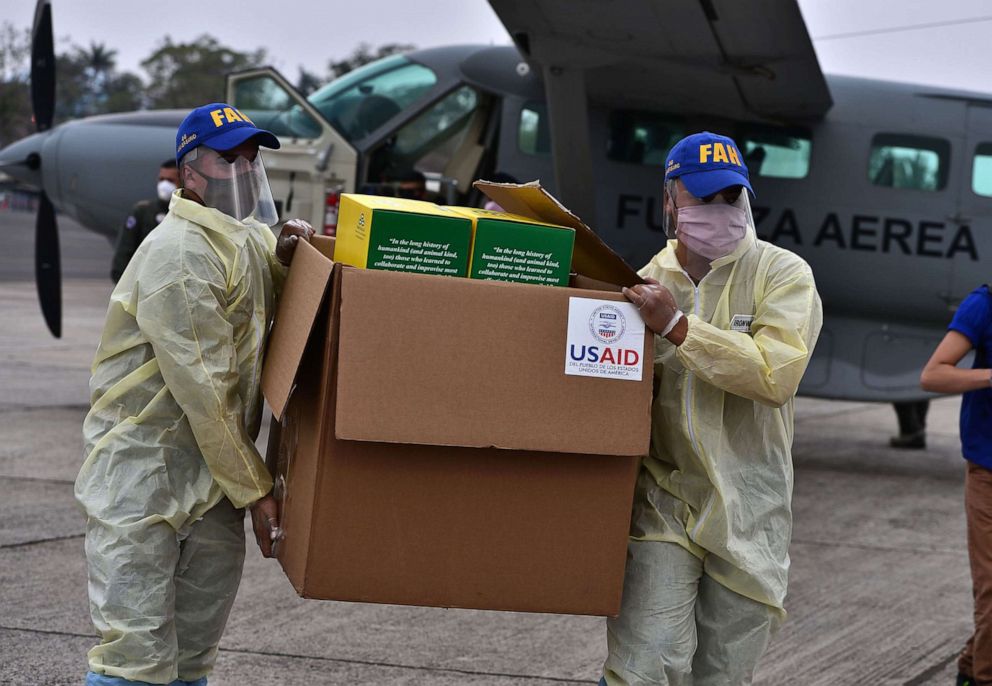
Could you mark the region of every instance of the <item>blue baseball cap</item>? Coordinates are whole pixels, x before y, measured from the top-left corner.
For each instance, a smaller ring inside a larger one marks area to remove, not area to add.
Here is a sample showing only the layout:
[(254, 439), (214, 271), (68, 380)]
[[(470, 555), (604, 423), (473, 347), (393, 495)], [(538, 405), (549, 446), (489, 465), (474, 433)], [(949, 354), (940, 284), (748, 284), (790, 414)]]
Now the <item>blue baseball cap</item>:
[(213, 150), (224, 151), (235, 147), (252, 137), (258, 137), (258, 144), (273, 149), (280, 148), (279, 140), (270, 132), (256, 127), (248, 117), (236, 109), (224, 103), (212, 103), (194, 109), (187, 115), (178, 128), (176, 138), (176, 159), (178, 163), (185, 154), (198, 146), (205, 145)]
[(748, 170), (744, 163), (742, 154), (731, 138), (707, 132), (701, 132), (684, 138), (673, 146), (666, 159), (665, 182), (679, 177), (688, 191), (697, 198), (704, 198), (731, 186), (740, 185), (747, 188), (753, 197), (754, 192), (750, 185)]

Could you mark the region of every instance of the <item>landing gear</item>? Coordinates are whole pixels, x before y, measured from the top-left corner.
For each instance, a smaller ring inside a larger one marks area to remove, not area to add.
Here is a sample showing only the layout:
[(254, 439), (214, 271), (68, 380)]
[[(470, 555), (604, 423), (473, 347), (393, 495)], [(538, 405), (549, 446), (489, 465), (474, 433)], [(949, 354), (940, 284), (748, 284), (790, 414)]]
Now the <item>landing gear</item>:
[(899, 435), (891, 437), (889, 442), (891, 447), (899, 449), (924, 449), (926, 445), (926, 417), (929, 407), (929, 400), (922, 401), (900, 402), (893, 403), (899, 426)]

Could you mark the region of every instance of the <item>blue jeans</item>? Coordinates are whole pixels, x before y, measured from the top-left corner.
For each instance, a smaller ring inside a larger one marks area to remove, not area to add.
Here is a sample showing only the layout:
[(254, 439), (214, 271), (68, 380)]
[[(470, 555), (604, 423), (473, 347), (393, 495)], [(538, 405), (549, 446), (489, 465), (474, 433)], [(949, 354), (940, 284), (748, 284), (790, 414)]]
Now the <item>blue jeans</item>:
[[(162, 686), (160, 685), (154, 685), (147, 682), (126, 680), (120, 677), (109, 676), (88, 672), (86, 676), (85, 686)], [(164, 686), (207, 686), (207, 677), (202, 677), (194, 681), (183, 681), (178, 679)]]

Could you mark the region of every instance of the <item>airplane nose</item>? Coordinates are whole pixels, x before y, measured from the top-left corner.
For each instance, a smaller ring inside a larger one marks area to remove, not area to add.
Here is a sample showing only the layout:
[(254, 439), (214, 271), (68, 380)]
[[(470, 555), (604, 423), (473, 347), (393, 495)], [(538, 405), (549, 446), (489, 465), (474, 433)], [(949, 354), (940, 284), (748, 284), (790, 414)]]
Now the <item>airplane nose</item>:
[(37, 188), (42, 189), (41, 154), (43, 145), (50, 132), (42, 132), (33, 134), (11, 144), (0, 151), (0, 171), (24, 183)]

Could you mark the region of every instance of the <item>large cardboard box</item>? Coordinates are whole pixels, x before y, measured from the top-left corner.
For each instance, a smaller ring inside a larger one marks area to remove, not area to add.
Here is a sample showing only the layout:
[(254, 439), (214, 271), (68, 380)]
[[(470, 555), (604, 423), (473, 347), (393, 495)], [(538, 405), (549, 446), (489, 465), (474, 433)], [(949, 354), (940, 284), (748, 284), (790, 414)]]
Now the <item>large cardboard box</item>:
[[(642, 377), (624, 380), (564, 374), (570, 313), (576, 305), (623, 306), (619, 293), (354, 269), (334, 262), (331, 238), (299, 245), (279, 305), (263, 376), (263, 390), (279, 422), (273, 447), (284, 531), (277, 558), (299, 594), (309, 598), (484, 609), (611, 615), (619, 612), (634, 482), (641, 457), (648, 451), (652, 386), (652, 340), (648, 331), (625, 343), (645, 357)], [(602, 258), (580, 257), (598, 266), (589, 277), (612, 283), (637, 281), (637, 276), (592, 235)], [(530, 216), (554, 224), (564, 210), (547, 197)], [(524, 191), (507, 187), (510, 197)]]
[(473, 241), (469, 269), (470, 278), (558, 286), (568, 285), (569, 281), (575, 229), (551, 225), (518, 215), (473, 208), (452, 207), (452, 211), (471, 218), (473, 225)]
[(465, 277), (468, 273), (473, 227), (470, 219), (445, 207), (422, 201), (389, 197), (354, 194), (343, 194), (341, 200), (334, 259), (339, 262), (361, 268)]

